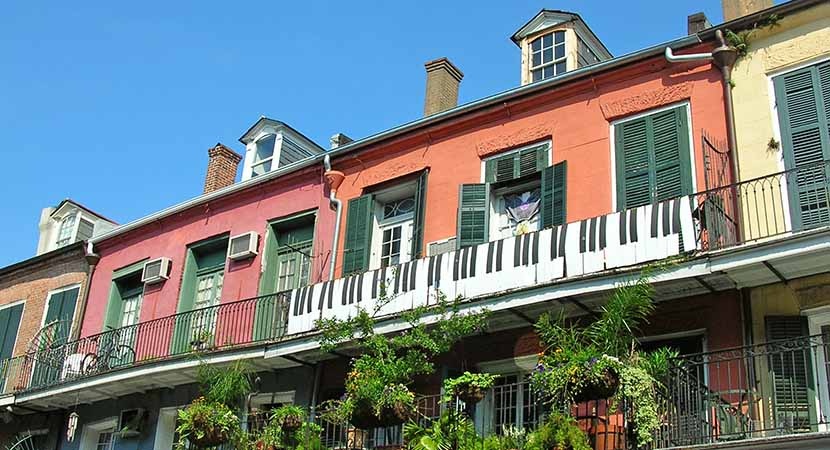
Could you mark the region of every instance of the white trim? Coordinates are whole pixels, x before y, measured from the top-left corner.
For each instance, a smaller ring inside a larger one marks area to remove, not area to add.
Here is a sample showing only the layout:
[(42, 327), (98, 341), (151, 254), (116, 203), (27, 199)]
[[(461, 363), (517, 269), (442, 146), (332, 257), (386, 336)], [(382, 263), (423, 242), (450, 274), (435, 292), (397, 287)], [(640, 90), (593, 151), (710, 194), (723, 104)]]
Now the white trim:
[(693, 132), (694, 128), (689, 100), (681, 100), (681, 101), (648, 110), (629, 116), (609, 122), (609, 126), (611, 186), (611, 211), (618, 211), (616, 168), (616, 143), (615, 126), (630, 121), (638, 119), (665, 111), (681, 107), (685, 109), (688, 127), (688, 138), (690, 157), (690, 167), (692, 186), (692, 193), (700, 191), (696, 173), (696, 146)]
[(98, 438), (101, 433), (110, 431), (111, 429), (114, 434), (118, 424), (118, 417), (114, 416), (108, 418), (86, 424), (83, 427), (81, 435), (81, 439), (79, 445), (79, 450), (96, 450)]
[(480, 176), (481, 183), (486, 183), (486, 163), (487, 161), (499, 158), (541, 145), (547, 145), (547, 152), (548, 166), (553, 165), (553, 138), (547, 140), (539, 141), (506, 151), (501, 152), (482, 158), (480, 163), (481, 167)]
[[(818, 427), (818, 431), (825, 432), (830, 429), (826, 419), (830, 416), (830, 392), (828, 389), (827, 363), (825, 354), (826, 350), (819, 347), (815, 353), (815, 359), (812, 365), (814, 380), (817, 380), (818, 389), (815, 395), (814, 404), (818, 406), (819, 411), (817, 411), (821, 416)], [(821, 329), (824, 326), (830, 325), (830, 306), (824, 306), (802, 311), (802, 315), (807, 317), (808, 323), (809, 335), (813, 336), (822, 334)]]
[[(6, 309), (9, 308), (16, 306), (20, 304), (24, 304), (25, 305), (26, 299), (22, 299), (11, 303), (0, 305), (0, 310)], [(24, 307), (25, 310), (25, 306)]]
[(169, 450), (174, 448), (174, 441), (176, 425), (176, 420), (178, 416), (178, 411), (182, 406), (159, 408), (153, 445), (153, 450)]

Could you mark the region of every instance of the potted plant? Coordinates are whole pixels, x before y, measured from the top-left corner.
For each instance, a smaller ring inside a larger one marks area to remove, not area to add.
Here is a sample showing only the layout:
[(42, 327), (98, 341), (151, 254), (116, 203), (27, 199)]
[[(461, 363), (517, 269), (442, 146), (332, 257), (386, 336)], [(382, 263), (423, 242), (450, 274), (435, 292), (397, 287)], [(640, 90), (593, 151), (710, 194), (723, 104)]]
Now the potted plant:
[(281, 420), (271, 420), (256, 437), (254, 444), (254, 449), (259, 450), (291, 449), (304, 450), (323, 450), (321, 439), (322, 428), (316, 424), (308, 422), (302, 422), (299, 427), (289, 432), (281, 424)]
[(300, 428), (306, 417), (305, 411), (300, 407), (296, 405), (285, 405), (274, 410), (271, 416), (271, 422), (274, 423), (279, 424), (284, 431), (291, 432)]
[(543, 424), (535, 431), (528, 438), (530, 448), (547, 450), (551, 449), (556, 450), (592, 450), (587, 436), (579, 427), (575, 419), (571, 417), (555, 411), (548, 416)]
[(203, 351), (208, 350), (212, 347), (213, 341), (213, 333), (208, 330), (202, 330), (196, 334), (191, 342), (191, 348), (195, 351)]
[(590, 400), (611, 399), (611, 406), (624, 399), (631, 412), (631, 421), (638, 446), (645, 446), (651, 441), (653, 433), (659, 424), (655, 392), (668, 369), (669, 362), (675, 354), (665, 348), (649, 353), (640, 351), (634, 334), (654, 310), (653, 291), (646, 271), (637, 281), (624, 284), (614, 290), (598, 319), (585, 327), (580, 328), (572, 323), (567, 323), (562, 315), (554, 318), (547, 313), (540, 318), (535, 327), (544, 348), (531, 379), (536, 391), (546, 395), (549, 401), (561, 405), (568, 405)]
[(241, 360), (227, 367), (219, 368), (203, 363), (199, 365), (198, 378), (202, 395), (178, 412), (179, 423), (176, 430), (179, 436), (177, 450), (188, 449), (188, 443), (197, 447), (212, 447), (240, 439), (241, 433), (240, 420), (235, 411), (239, 409), (245, 395), (250, 391), (251, 387), (247, 366)]
[[(460, 298), (449, 302), (443, 295), (438, 294), (434, 305), (418, 307), (402, 313), (401, 318), (408, 324), (408, 328), (394, 335), (384, 335), (375, 333), (376, 317), (383, 306), (390, 300), (381, 289), (381, 298), (370, 311), (360, 306), (356, 314), (348, 319), (328, 319), (318, 320), (316, 325), (321, 331), (320, 347), (325, 351), (332, 351), (343, 342), (356, 341), (361, 343), (362, 353), (351, 361), (345, 384), (345, 395), (340, 399), (327, 402), (323, 408), (325, 419), (336, 422), (346, 422), (360, 429), (365, 429), (402, 424), (416, 415), (415, 395), (409, 388), (416, 376), (432, 373), (434, 368), (431, 358), (447, 351), (458, 340), (483, 328), (487, 312), (461, 313), (459, 309)], [(426, 315), (431, 315), (429, 323), (423, 319)]]
[(498, 376), (484, 373), (472, 373), (466, 370), (461, 376), (454, 378), (445, 380), (443, 385), (444, 391), (444, 401), (451, 401), (454, 396), (467, 404), (474, 404), (479, 402), (484, 398), (486, 391), (492, 387)]

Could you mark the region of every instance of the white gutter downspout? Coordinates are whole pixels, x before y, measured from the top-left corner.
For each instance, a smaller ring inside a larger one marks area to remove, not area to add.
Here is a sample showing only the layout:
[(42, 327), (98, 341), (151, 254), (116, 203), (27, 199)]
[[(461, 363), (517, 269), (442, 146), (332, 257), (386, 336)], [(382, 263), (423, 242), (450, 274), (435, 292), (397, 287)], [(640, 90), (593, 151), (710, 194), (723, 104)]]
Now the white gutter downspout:
[(325, 170), (324, 176), (330, 188), (329, 196), (330, 204), (334, 207), (336, 215), (331, 250), (331, 254), (328, 280), (334, 280), (335, 274), (337, 248), (339, 243), (339, 234), (341, 223), (341, 217), (342, 201), (336, 197), (336, 193), (337, 189), (344, 179), (344, 173), (331, 170), (330, 155), (326, 153), (323, 159), (323, 163)]

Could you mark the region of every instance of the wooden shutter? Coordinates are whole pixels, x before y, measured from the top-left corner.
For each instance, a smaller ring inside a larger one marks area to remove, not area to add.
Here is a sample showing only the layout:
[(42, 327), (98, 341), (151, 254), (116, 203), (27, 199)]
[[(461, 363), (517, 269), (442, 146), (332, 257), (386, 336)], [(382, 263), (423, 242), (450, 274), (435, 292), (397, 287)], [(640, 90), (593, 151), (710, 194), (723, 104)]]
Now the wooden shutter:
[[(0, 363), (5, 359), (10, 358), (13, 353), (24, 305), (23, 303), (0, 310)], [(3, 384), (0, 384), (1, 389)]]
[(343, 275), (364, 271), (368, 269), (372, 233), (374, 201), (371, 193), (348, 201), (348, 206), (343, 260)]
[(491, 183), (508, 181), (536, 173), (544, 169), (548, 164), (548, 158), (549, 148), (548, 144), (543, 144), (537, 146), (513, 152), (506, 155), (488, 160), (485, 165), (485, 181)]
[(691, 163), (689, 153), (688, 125), (685, 107), (678, 107), (614, 125), (615, 138), (617, 198), (618, 210), (644, 205), (656, 201), (661, 201), (691, 193), (694, 188), (691, 176)]
[(50, 296), (48, 306), (44, 323), (47, 324), (53, 321), (59, 321), (59, 327), (57, 330), (56, 344), (64, 344), (68, 338), (74, 313), (77, 297), (79, 292), (79, 288), (65, 290)]
[[(794, 341), (792, 345), (774, 346), (768, 357), (769, 369), (773, 393), (774, 421), (776, 427), (791, 427), (797, 430), (809, 430), (810, 424), (814, 423), (811, 403), (810, 399), (815, 395), (812, 377), (811, 347), (805, 338), (804, 342)], [(809, 335), (806, 317), (800, 316), (768, 316), (765, 321), (767, 342), (791, 340)]]
[(567, 162), (564, 161), (552, 166), (545, 168), (542, 172), (541, 197), (541, 212), (542, 226), (545, 228), (564, 224), (566, 220), (566, 195), (567, 173)]
[(426, 200), (427, 182), (428, 170), (424, 170), (419, 176), (417, 181), (415, 195), (415, 205), (413, 221), (413, 230), (411, 254), (411, 259), (416, 259), (422, 256), (424, 230), (425, 222)]
[(461, 184), (459, 192), (459, 203), (457, 225), (457, 242), (459, 248), (477, 244), (487, 242), (488, 238), (489, 204), (489, 184)]
[(828, 180), (827, 165), (820, 162), (830, 159), (830, 62), (810, 67), (780, 76), (774, 79), (780, 125), (787, 169), (800, 169), (787, 178), (794, 229), (810, 228), (830, 223), (830, 208), (828, 208)]

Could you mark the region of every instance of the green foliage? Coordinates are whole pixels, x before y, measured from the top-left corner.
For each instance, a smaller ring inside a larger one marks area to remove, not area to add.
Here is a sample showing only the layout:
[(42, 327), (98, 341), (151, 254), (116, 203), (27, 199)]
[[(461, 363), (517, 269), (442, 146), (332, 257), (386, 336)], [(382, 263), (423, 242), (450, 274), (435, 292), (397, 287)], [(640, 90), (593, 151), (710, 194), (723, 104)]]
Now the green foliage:
[(369, 407), (378, 418), (385, 409), (405, 407), (414, 409), (414, 395), (408, 388), (416, 376), (429, 374), (434, 371), (433, 358), (450, 350), (451, 346), (460, 339), (484, 329), (487, 312), (465, 313), (460, 312), (460, 299), (450, 301), (438, 294), (435, 305), (418, 307), (404, 312), (400, 316), (408, 325), (407, 329), (393, 335), (376, 334), (375, 328), (379, 311), (390, 299), (381, 299), (371, 312), (361, 307), (354, 316), (346, 320), (336, 319), (317, 320), (316, 326), (321, 330), (320, 346), (323, 350), (329, 351), (346, 342), (357, 341), (363, 349), (362, 354), (351, 361), (351, 368), (345, 380), (346, 395), (344, 399), (331, 401), (325, 407), (326, 419), (341, 422), (349, 421), (356, 410)]
[(288, 404), (275, 409), (272, 413), (270, 419), (271, 422), (275, 422), (282, 423), (285, 418), (290, 417), (295, 417), (302, 421), (306, 420), (306, 411), (302, 407), (292, 404)]
[(448, 450), (452, 449), (463, 450), (480, 450), (483, 441), (477, 434), (471, 420), (458, 411), (447, 410), (427, 427), (411, 421), (404, 425), (404, 439), (409, 450)]
[(523, 428), (512, 426), (503, 426), (501, 435), (494, 434), (484, 439), (483, 450), (552, 450), (550, 449), (543, 449), (538, 446), (538, 440), (535, 438), (536, 432), (529, 432)]
[(758, 31), (764, 29), (771, 29), (778, 26), (780, 22), (780, 16), (775, 14), (771, 14), (754, 23), (749, 27), (735, 32), (728, 29), (724, 31), (724, 36), (728, 44), (737, 50), (738, 56), (742, 57), (747, 55), (749, 47), (749, 42)]
[(571, 417), (557, 412), (552, 412), (547, 418), (544, 424), (531, 434), (529, 441), (531, 449), (547, 450), (553, 449), (592, 450), (586, 435), (578, 426), (575, 420)]
[(238, 360), (229, 366), (220, 368), (210, 364), (202, 363), (198, 369), (197, 378), (204, 396), (208, 401), (213, 402), (220, 403), (231, 407), (238, 406), (246, 395), (251, 391), (251, 384), (248, 366), (244, 361)]
[(543, 315), (536, 324), (536, 329), (544, 348), (531, 379), (535, 388), (548, 396), (549, 400), (565, 405), (573, 404), (583, 395), (598, 395), (622, 399), (631, 407), (638, 445), (643, 446), (649, 443), (658, 424), (658, 414), (656, 404), (656, 389), (667, 375), (671, 359), (678, 355), (666, 348), (645, 354), (638, 351), (636, 333), (654, 309), (653, 298), (654, 290), (648, 280), (649, 273), (646, 269), (637, 280), (618, 286), (610, 296), (598, 319), (584, 328), (577, 328), (575, 324), (566, 322), (563, 314), (553, 318), (548, 314)]
[(459, 395), (459, 389), (463, 389), (470, 387), (486, 390), (492, 387), (498, 375), (483, 373), (472, 373), (466, 370), (461, 376), (454, 378), (445, 380), (443, 384), (444, 394), (443, 400), (446, 402), (452, 401), (453, 397)]
[(237, 416), (230, 407), (222, 403), (209, 400), (203, 397), (199, 397), (186, 407), (178, 411), (178, 425), (176, 429), (179, 438), (176, 444), (176, 450), (184, 450), (191, 447), (189, 441), (194, 438), (203, 439), (207, 433), (215, 429), (221, 430), (221, 433), (229, 437), (231, 441), (238, 441), (241, 436), (240, 422)]
[(284, 410), (283, 414), (277, 415), (276, 410), (268, 424), (259, 433), (250, 437), (254, 445), (247, 444), (249, 448), (256, 448), (258, 443), (260, 447), (269, 448), (271, 447), (284, 450), (326, 450), (321, 441), (322, 428), (320, 425), (308, 422), (303, 422), (299, 429), (291, 431), (285, 430), (281, 425), (282, 419), (290, 413), (293, 414), (290, 410)]

